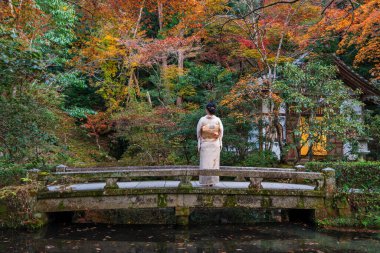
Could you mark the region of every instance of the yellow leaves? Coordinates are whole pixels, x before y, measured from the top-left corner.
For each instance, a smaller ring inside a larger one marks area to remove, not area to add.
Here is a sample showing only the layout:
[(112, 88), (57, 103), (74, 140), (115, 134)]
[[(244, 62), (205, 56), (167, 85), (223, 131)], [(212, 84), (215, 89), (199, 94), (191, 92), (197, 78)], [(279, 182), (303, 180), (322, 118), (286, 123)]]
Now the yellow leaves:
[(184, 103), (184, 106), (183, 104), (184, 109), (191, 111), (198, 110), (200, 108), (199, 104), (194, 103), (190, 102), (186, 102), (188, 103)]
[(119, 43), (118, 39), (108, 34), (100, 38), (93, 37), (86, 43), (86, 47), (82, 51), (82, 55), (91, 61), (100, 65), (109, 59), (113, 59), (120, 58), (126, 53), (122, 46)]
[(130, 66), (131, 68), (135, 68), (139, 66), (139, 62), (135, 61), (131, 61), (133, 62), (130, 62)]
[(116, 74), (118, 70), (116, 63), (116, 62), (109, 61), (102, 64), (101, 69), (102, 69), (105, 76), (105, 78), (110, 78), (115, 77)]
[(105, 36), (98, 41), (97, 46), (98, 50), (99, 50), (106, 55), (110, 57), (117, 55), (123, 54), (123, 50), (121, 50), (121, 48), (118, 42), (118, 39), (108, 34), (108, 35)]
[(283, 99), (279, 96), (277, 94), (273, 93), (272, 95), (272, 99), (275, 103), (279, 104), (282, 103)]
[(206, 0), (205, 4), (206, 12), (207, 14), (212, 15), (216, 13), (221, 13), (230, 9), (231, 8), (227, 6), (228, 2), (227, 0)]
[(187, 85), (183, 87), (179, 90), (178, 95), (182, 97), (188, 97), (195, 96), (197, 94), (195, 88), (191, 85)]
[(240, 55), (241, 56), (249, 58), (257, 59), (261, 59), (262, 56), (261, 56), (260, 52), (256, 49), (244, 49), (239, 51)]
[(276, 59), (277, 61), (277, 64), (282, 63), (290, 62), (294, 61), (294, 58), (291, 57), (281, 56), (279, 57), (278, 58), (278, 59), (275, 58), (277, 57), (270, 57), (267, 59), (268, 63), (273, 64), (276, 62)]
[(178, 71), (178, 67), (175, 65), (171, 65), (167, 67), (166, 67), (163, 72), (163, 77), (164, 87), (169, 90), (174, 90), (174, 87), (179, 75)]

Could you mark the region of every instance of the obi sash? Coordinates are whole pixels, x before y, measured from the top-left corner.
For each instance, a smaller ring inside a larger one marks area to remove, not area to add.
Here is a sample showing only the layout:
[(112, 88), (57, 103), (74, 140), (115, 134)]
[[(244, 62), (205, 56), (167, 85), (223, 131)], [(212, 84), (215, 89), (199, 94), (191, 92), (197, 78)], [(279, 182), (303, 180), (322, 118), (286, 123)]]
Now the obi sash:
[(201, 137), (206, 140), (213, 141), (218, 139), (220, 135), (220, 125), (218, 124), (205, 124), (207, 125), (203, 125), (201, 129)]

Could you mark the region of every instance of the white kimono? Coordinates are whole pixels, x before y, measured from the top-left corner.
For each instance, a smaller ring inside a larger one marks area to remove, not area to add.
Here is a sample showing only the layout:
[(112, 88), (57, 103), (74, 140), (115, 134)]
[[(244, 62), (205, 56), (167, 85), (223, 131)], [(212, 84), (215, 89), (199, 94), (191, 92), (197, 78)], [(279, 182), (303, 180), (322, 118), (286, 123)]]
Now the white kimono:
[[(198, 149), (200, 153), (200, 169), (219, 169), (220, 161), (220, 152), (222, 148), (223, 126), (221, 120), (217, 117), (213, 115), (212, 116), (206, 115), (199, 120), (197, 127)], [(219, 176), (199, 176), (199, 183), (202, 185), (211, 185), (215, 184), (219, 182)]]

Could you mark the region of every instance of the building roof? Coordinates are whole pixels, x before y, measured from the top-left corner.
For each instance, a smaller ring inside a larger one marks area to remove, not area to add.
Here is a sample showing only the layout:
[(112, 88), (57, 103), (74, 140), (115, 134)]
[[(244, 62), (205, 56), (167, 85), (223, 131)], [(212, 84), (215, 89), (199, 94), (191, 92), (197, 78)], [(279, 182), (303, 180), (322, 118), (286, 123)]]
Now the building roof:
[(345, 83), (348, 86), (355, 90), (360, 89), (362, 93), (360, 97), (364, 100), (370, 100), (375, 101), (379, 99), (380, 97), (380, 90), (378, 89), (373, 85), (366, 79), (357, 73), (350, 67), (346, 64), (338, 56), (334, 55), (334, 61), (338, 68), (340, 77)]

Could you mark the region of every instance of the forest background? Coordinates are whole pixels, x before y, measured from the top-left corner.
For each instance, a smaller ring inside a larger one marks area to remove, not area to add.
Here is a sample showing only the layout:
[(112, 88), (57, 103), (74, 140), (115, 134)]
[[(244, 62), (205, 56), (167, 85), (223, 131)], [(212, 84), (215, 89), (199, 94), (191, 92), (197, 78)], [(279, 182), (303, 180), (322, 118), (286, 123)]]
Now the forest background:
[[(2, 167), (14, 164), (26, 164), (44, 166), (61, 163), (78, 166), (85, 163), (118, 161), (130, 165), (197, 164), (195, 127), (199, 118), (205, 114), (204, 106), (209, 100), (218, 103), (218, 114), (225, 126), (225, 136), (221, 159), (222, 165), (273, 166), (280, 162), (270, 151), (273, 143), (278, 142), (284, 156), (291, 149), (299, 152), (303, 145), (318, 145), (322, 136), (335, 136), (354, 145), (363, 136), (370, 137), (378, 143), (380, 138), (380, 108), (375, 106), (365, 113), (365, 121), (359, 121), (352, 105), (362, 105), (337, 76), (332, 55), (337, 55), (376, 86), (380, 78), (380, 0), (345, 1), (303, 0), (282, 1), (266, 0), (140, 0), (6, 0), (0, 2), (0, 161)], [(279, 127), (279, 113), (283, 103), (298, 116), (306, 112), (312, 115), (322, 107), (325, 117), (321, 121), (311, 116), (307, 123), (308, 139), (303, 143), (301, 121), (297, 120), (293, 133), (293, 144), (283, 142), (284, 138)], [(265, 117), (260, 113), (263, 100), (271, 108)], [(370, 155), (370, 159), (380, 159), (376, 152)]]

